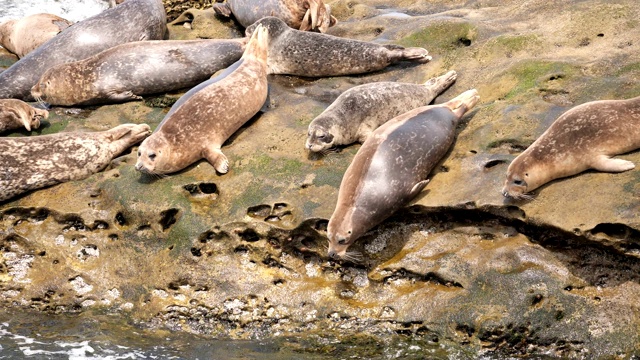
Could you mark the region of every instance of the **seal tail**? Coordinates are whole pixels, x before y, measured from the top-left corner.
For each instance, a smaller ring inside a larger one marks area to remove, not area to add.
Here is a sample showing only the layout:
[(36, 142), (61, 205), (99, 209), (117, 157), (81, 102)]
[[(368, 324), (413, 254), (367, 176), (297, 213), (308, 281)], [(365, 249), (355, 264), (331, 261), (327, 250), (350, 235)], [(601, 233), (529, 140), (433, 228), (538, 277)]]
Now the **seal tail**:
[(400, 61), (415, 61), (421, 63), (426, 63), (433, 59), (428, 54), (427, 49), (414, 47), (409, 48), (405, 48), (401, 46), (395, 45), (385, 45), (384, 47), (389, 50), (389, 58), (392, 63)]

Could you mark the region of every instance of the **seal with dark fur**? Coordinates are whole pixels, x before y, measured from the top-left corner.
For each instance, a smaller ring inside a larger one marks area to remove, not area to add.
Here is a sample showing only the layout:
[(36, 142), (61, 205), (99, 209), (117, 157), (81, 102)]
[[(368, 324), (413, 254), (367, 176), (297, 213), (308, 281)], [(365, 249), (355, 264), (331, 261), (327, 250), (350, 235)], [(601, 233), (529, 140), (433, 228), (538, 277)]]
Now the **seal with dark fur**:
[(337, 146), (350, 144), (356, 142), (363, 143), (374, 130), (387, 121), (417, 107), (428, 105), (432, 100), (452, 84), (457, 76), (456, 71), (450, 71), (444, 75), (429, 80), (423, 84), (414, 84), (394, 82), (382, 82), (370, 83), (354, 87), (344, 92), (322, 113), (309, 124), (305, 147), (313, 152), (323, 152)]
[(510, 163), (502, 192), (504, 196), (517, 199), (529, 199), (531, 191), (555, 179), (574, 175), (589, 169), (605, 172), (621, 172), (633, 169), (635, 165), (630, 161), (612, 158), (613, 156), (626, 153), (640, 148), (640, 96), (626, 100), (605, 100), (589, 102), (575, 107), (564, 113), (530, 146)]
[(0, 99), (0, 133), (9, 130), (17, 129), (23, 127), (28, 131), (36, 129), (40, 126), (40, 120), (48, 118), (48, 111), (35, 108), (20, 100), (16, 99)]
[(10, 20), (0, 24), (0, 45), (9, 51), (21, 58), (55, 36), (74, 23), (53, 14), (42, 13), (28, 16), (21, 19)]
[(0, 202), (25, 192), (69, 181), (83, 179), (105, 168), (111, 161), (115, 157), (128, 148), (144, 139), (150, 132), (149, 126), (145, 124), (125, 124), (106, 131), (88, 133), (84, 132), (60, 133), (41, 136), (0, 138), (0, 196)]
[(273, 17), (266, 17), (247, 28), (247, 34), (252, 33), (254, 27), (260, 24), (266, 27), (269, 32), (269, 53), (267, 62), (270, 74), (284, 74), (308, 77), (324, 77), (366, 73), (380, 70), (394, 63), (401, 61), (415, 61), (421, 63), (425, 63), (431, 60), (427, 50), (420, 48), (407, 48), (397, 45), (380, 45), (374, 43), (342, 38), (324, 34), (296, 30), (289, 27), (280, 19)]
[(328, 255), (333, 258), (354, 259), (355, 255), (347, 252), (347, 248), (357, 239), (415, 198), (427, 184), (427, 176), (446, 154), (455, 140), (456, 126), (464, 114), (476, 105), (479, 98), (477, 90), (470, 90), (443, 104), (421, 107), (410, 111), (386, 122), (369, 136), (357, 153), (344, 175), (339, 190), (336, 208), (329, 221), (327, 231), (329, 242)]
[(236, 131), (262, 108), (267, 98), (268, 93), (266, 60), (267, 56), (268, 38), (267, 30), (263, 27), (258, 27), (251, 38), (241, 59), (218, 76), (199, 85), (188, 92), (177, 101), (151, 136), (144, 141), (139, 148), (137, 161), (135, 168), (139, 171), (151, 174), (167, 174), (181, 170), (204, 157), (220, 173), (226, 173), (229, 168), (228, 160), (221, 150), (222, 144)]
[(145, 41), (122, 44), (80, 61), (54, 66), (46, 71), (31, 91), (33, 97), (53, 105), (72, 106), (111, 103), (142, 99), (140, 95), (166, 92), (194, 86), (208, 79), (216, 72), (229, 66), (241, 58), (244, 50), (245, 38), (234, 40), (187, 40)]
[(0, 98), (17, 98), (25, 100), (32, 100), (30, 91), (47, 69), (53, 66), (83, 59), (120, 44), (134, 41), (149, 40), (160, 40), (164, 38), (166, 30), (166, 15), (162, 0), (127, 0), (122, 4), (87, 19), (74, 24), (21, 59), (6, 70), (0, 73)]

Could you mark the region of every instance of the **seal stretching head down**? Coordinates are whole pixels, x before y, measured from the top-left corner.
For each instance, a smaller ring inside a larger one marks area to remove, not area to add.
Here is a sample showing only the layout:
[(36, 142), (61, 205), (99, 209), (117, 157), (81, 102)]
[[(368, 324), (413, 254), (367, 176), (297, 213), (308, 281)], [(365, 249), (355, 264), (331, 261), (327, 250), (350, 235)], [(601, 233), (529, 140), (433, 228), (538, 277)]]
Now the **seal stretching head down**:
[(502, 192), (504, 196), (519, 199), (527, 199), (531, 197), (528, 193), (555, 179), (574, 175), (590, 169), (606, 172), (622, 172), (632, 169), (636, 166), (630, 161), (619, 159), (613, 159), (612, 156), (625, 153), (640, 148), (640, 96), (626, 100), (605, 100), (586, 103), (573, 108), (563, 114), (529, 147), (512, 162), (508, 168), (506, 180)]
[(45, 110), (35, 108), (20, 100), (14, 99), (0, 99), (0, 133), (5, 131), (19, 128), (23, 126), (29, 131), (39, 128), (40, 124), (40, 120), (48, 118), (49, 113)]
[(333, 258), (349, 258), (353, 256), (346, 250), (353, 242), (405, 205), (418, 195), (428, 182), (427, 177), (448, 151), (454, 141), (456, 125), (465, 113), (475, 106), (479, 98), (477, 90), (470, 90), (443, 104), (420, 107), (390, 120), (373, 132), (362, 145), (345, 173), (340, 186), (336, 208), (329, 221), (327, 230), (329, 241), (328, 255)]

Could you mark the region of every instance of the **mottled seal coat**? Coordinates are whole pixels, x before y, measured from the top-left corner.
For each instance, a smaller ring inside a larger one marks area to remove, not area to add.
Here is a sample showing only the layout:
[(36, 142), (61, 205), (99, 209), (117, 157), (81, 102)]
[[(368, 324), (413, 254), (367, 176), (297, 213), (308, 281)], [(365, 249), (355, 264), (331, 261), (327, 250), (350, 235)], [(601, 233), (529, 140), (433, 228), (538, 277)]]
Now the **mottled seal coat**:
[(331, 16), (331, 10), (329, 5), (325, 5), (322, 0), (228, 0), (224, 3), (220, 0), (213, 7), (214, 11), (221, 16), (230, 17), (232, 13), (237, 21), (245, 28), (253, 24), (257, 21), (268, 16), (273, 16), (282, 20), (290, 27), (304, 31), (317, 29), (322, 33), (326, 32), (329, 27), (334, 25), (338, 22), (335, 17)]
[(518, 199), (531, 197), (526, 194), (555, 179), (574, 175), (589, 169), (607, 172), (622, 172), (632, 169), (636, 166), (630, 161), (619, 159), (614, 159), (610, 157), (640, 148), (640, 96), (626, 100), (607, 100), (588, 102), (573, 108), (563, 114), (529, 147), (512, 162), (508, 168), (506, 181), (502, 191), (504, 196)]
[(31, 100), (30, 90), (48, 68), (60, 64), (80, 60), (122, 43), (145, 40), (163, 40), (166, 30), (166, 16), (162, 0), (128, 0), (114, 8), (106, 10), (100, 14), (74, 24), (24, 57), (0, 74), (0, 98), (17, 98), (25, 100)]
[(405, 60), (409, 61), (426, 62), (432, 60), (424, 48), (406, 48), (396, 45), (379, 45), (374, 43), (348, 39), (318, 33), (301, 31), (289, 28), (281, 19), (273, 17), (267, 17), (260, 20), (247, 29), (247, 33), (251, 33), (254, 27), (260, 24), (267, 28), (270, 34), (268, 64), (270, 74), (284, 74), (308, 77), (315, 77), (336, 76), (365, 73), (380, 70), (394, 63)]
[(37, 129), (40, 125), (40, 120), (44, 118), (48, 118), (48, 111), (35, 108), (20, 100), (14, 99), (0, 99), (0, 133), (9, 130), (25, 127), (27, 131), (31, 131), (33, 129)]
[(31, 93), (34, 98), (55, 105), (72, 106), (119, 102), (142, 99), (139, 95), (165, 92), (194, 86), (206, 80), (219, 70), (226, 68), (242, 57), (246, 39), (237, 40), (187, 40), (145, 41), (122, 44), (80, 61), (58, 65), (48, 69), (32, 89)]
[(124, 124), (107, 131), (87, 133), (60, 133), (44, 136), (0, 138), (0, 202), (25, 192), (68, 181), (83, 179), (105, 168), (113, 158), (131, 146), (139, 142), (150, 133), (149, 125)]
[(266, 60), (267, 56), (268, 38), (267, 30), (260, 26), (253, 35), (241, 59), (220, 75), (197, 86), (188, 92), (177, 101), (152, 135), (139, 146), (138, 160), (135, 166), (137, 170), (152, 174), (164, 174), (176, 172), (203, 158), (207, 160), (220, 173), (227, 173), (229, 165), (227, 158), (221, 151), (222, 144), (247, 121), (260, 110), (267, 98), (268, 93)]
[(55, 36), (74, 23), (55, 15), (43, 13), (28, 16), (21, 19), (10, 20), (0, 24), (0, 46), (15, 54), (21, 58)]
[(457, 76), (456, 71), (451, 71), (443, 75), (429, 80), (423, 84), (414, 84), (394, 82), (381, 82), (365, 84), (351, 88), (343, 93), (322, 113), (309, 124), (305, 147), (313, 152), (320, 152), (336, 146), (347, 145), (356, 142), (362, 143), (378, 127), (389, 120), (418, 107), (427, 105), (454, 82)]
[(387, 122), (372, 133), (359, 150), (345, 173), (340, 186), (336, 208), (329, 221), (327, 231), (329, 239), (329, 257), (349, 258), (350, 254), (345, 251), (353, 242), (414, 198), (427, 184), (427, 176), (449, 150), (454, 140), (456, 126), (463, 115), (476, 105), (479, 98), (476, 90), (469, 90), (444, 104), (421, 107), (410, 111)]

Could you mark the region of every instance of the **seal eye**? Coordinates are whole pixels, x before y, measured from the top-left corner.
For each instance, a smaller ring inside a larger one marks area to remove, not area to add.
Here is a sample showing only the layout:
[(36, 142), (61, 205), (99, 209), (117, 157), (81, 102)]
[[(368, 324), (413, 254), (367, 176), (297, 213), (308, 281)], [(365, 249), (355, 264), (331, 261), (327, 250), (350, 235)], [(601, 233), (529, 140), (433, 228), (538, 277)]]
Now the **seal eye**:
[(338, 244), (342, 245), (346, 245), (347, 242), (346, 239), (340, 239), (338, 242)]
[(512, 182), (516, 185), (520, 186), (524, 184), (525, 183), (521, 180), (515, 180)]
[(152, 153), (148, 155), (149, 159), (153, 161), (156, 157), (156, 154), (154, 153)]
[(141, 153), (140, 149), (137, 153), (138, 157), (142, 156), (141, 155)]

